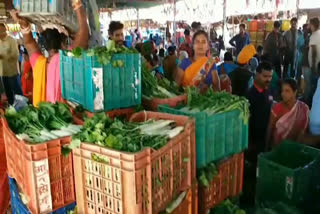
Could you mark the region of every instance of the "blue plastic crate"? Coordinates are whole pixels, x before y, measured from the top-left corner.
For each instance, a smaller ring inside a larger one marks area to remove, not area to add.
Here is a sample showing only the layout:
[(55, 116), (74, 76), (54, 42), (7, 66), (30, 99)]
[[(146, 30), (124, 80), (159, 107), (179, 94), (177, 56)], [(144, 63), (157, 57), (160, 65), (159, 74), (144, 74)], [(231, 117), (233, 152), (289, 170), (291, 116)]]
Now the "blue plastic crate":
[[(110, 63), (106, 65), (101, 65), (97, 60), (97, 56), (90, 57), (85, 54), (80, 58), (76, 58), (67, 56), (66, 53), (61, 51), (60, 54), (61, 78), (61, 87), (62, 97), (67, 100), (80, 104), (86, 109), (92, 112), (107, 111), (115, 109), (132, 107), (141, 104), (141, 58), (140, 54), (120, 54), (114, 55), (112, 60), (120, 60), (124, 62), (124, 66), (120, 68), (118, 67), (113, 67)], [(98, 79), (102, 79), (102, 85), (96, 82), (94, 77), (97, 77), (101, 75)], [(103, 98), (100, 97), (100, 93), (103, 89)], [(96, 104), (100, 102), (100, 105)]]
[[(16, 183), (16, 181), (12, 178), (8, 177), (9, 179), (10, 194), (11, 198), (11, 203), (12, 213), (15, 214), (31, 214), (31, 213), (28, 209), (23, 203), (20, 198), (18, 189)], [(59, 209), (51, 213), (52, 214), (67, 214), (68, 211), (73, 211), (75, 208), (76, 207), (76, 203), (73, 203), (69, 205)]]

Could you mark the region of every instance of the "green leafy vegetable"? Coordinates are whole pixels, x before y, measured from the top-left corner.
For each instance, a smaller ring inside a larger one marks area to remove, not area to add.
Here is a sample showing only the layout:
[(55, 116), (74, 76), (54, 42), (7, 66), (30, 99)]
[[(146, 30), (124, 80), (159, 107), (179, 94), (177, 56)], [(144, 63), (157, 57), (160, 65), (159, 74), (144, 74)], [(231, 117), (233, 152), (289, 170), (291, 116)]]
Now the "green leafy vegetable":
[(39, 108), (36, 108), (31, 105), (24, 108), (18, 113), (12, 106), (6, 110), (5, 116), (9, 126), (19, 139), (24, 140), (30, 143), (40, 143), (51, 140), (66, 136), (70, 136), (79, 132), (81, 128), (78, 126), (70, 124), (72, 121), (72, 115), (70, 111), (66, 105), (61, 103), (52, 104), (50, 103), (43, 102), (39, 104)]
[(200, 91), (196, 88), (188, 88), (187, 91), (188, 99), (187, 108), (184, 108), (185, 111), (203, 111), (209, 114), (216, 114), (224, 112), (228, 112), (236, 110), (240, 110), (240, 116), (244, 121), (245, 124), (247, 124), (249, 119), (249, 103), (247, 99), (243, 97), (232, 95), (226, 92), (213, 92), (212, 90), (208, 90), (205, 94), (200, 94)]
[(155, 77), (152, 75), (151, 71), (148, 70), (145, 62), (143, 62), (142, 65), (142, 90), (143, 96), (150, 99), (151, 98), (172, 98), (182, 94), (179, 89), (178, 85), (174, 82), (170, 82), (170, 81), (164, 78), (160, 80), (159, 80)]
[(216, 214), (246, 214), (246, 212), (238, 207), (238, 206), (234, 204), (228, 199), (226, 200), (220, 204), (209, 213)]
[(215, 164), (213, 163), (209, 163), (206, 167), (199, 169), (198, 170), (197, 175), (200, 186), (201, 185), (205, 187), (209, 187), (211, 183), (215, 178), (218, 174), (218, 170)]
[(77, 47), (73, 49), (72, 52), (71, 52), (74, 57), (79, 58), (82, 56), (83, 49), (79, 47)]
[(176, 127), (174, 121), (162, 120), (156, 120), (158, 121), (151, 120), (141, 123), (132, 123), (120, 121), (119, 119), (112, 120), (103, 113), (94, 115), (92, 118), (85, 119), (84, 126), (80, 133), (74, 136), (73, 139), (78, 139), (83, 142), (93, 143), (105, 147), (121, 151), (132, 152), (137, 152), (148, 146), (149, 148), (158, 149), (166, 145), (169, 138), (173, 138), (183, 131), (183, 127)]

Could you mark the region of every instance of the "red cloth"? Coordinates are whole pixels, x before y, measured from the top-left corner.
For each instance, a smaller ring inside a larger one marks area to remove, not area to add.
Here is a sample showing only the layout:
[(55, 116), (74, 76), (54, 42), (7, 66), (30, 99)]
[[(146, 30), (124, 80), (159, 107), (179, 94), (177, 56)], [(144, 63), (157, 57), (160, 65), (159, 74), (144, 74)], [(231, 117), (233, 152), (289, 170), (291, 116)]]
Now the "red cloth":
[(2, 124), (0, 124), (1, 128), (0, 137), (0, 214), (5, 214), (9, 205), (10, 197), (9, 187), (7, 173), (6, 174), (7, 166), (6, 161), (5, 148), (2, 131)]
[(33, 78), (32, 69), (30, 61), (26, 61), (24, 64), (23, 70), (23, 74), (21, 80), (22, 89), (25, 96), (32, 94), (33, 88)]

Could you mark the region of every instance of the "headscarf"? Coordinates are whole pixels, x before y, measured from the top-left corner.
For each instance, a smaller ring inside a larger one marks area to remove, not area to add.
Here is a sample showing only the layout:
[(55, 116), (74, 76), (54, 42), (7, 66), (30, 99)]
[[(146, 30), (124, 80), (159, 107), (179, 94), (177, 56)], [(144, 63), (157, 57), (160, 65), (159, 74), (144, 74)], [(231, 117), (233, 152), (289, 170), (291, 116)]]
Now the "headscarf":
[(238, 61), (238, 64), (244, 65), (249, 63), (250, 59), (255, 55), (256, 55), (256, 51), (255, 47), (251, 44), (250, 44), (246, 46), (241, 50), (241, 51), (238, 56), (237, 63)]

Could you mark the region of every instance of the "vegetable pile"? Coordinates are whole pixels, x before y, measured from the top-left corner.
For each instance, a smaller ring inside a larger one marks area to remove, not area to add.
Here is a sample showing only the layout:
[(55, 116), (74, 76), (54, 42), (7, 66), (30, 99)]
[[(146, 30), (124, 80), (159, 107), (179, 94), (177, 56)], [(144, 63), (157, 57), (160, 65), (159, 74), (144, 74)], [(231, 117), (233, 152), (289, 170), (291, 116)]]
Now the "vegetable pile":
[[(107, 46), (101, 47), (97, 47), (93, 49), (88, 50), (87, 52), (87, 56), (97, 56), (97, 59), (100, 64), (105, 65), (111, 63), (113, 67), (124, 67), (124, 63), (126, 63), (122, 60), (114, 60), (112, 59), (113, 55), (118, 54), (127, 54), (138, 53), (137, 50), (133, 49), (126, 48), (125, 46), (116, 46), (115, 42), (113, 40), (109, 40), (106, 45)], [(80, 48), (76, 48), (71, 51), (70, 53), (69, 51), (68, 56), (78, 57), (78, 58), (82, 56), (83, 51), (84, 50)]]
[(240, 116), (244, 121), (245, 124), (247, 124), (249, 119), (250, 112), (249, 111), (249, 103), (247, 99), (243, 97), (232, 95), (226, 92), (213, 92), (212, 90), (208, 90), (205, 94), (201, 94), (197, 88), (187, 88), (188, 101), (187, 106), (181, 109), (182, 111), (193, 112), (199, 112), (203, 111), (209, 114), (215, 114), (237, 110), (240, 110), (241, 113)]
[(175, 122), (170, 120), (149, 120), (143, 123), (123, 122), (117, 118), (113, 120), (103, 113), (99, 113), (85, 120), (84, 125), (80, 133), (74, 136), (72, 140), (79, 140), (83, 142), (91, 143), (116, 150), (130, 152), (137, 152), (142, 150), (147, 147), (155, 149), (159, 149), (167, 144), (168, 139), (171, 139), (175, 137), (184, 130), (184, 127), (176, 126)]
[(246, 212), (238, 207), (238, 206), (233, 203), (228, 199), (226, 200), (220, 204), (214, 209), (209, 213), (216, 214), (246, 214)]
[(71, 124), (73, 119), (72, 120), (72, 115), (69, 109), (65, 104), (61, 103), (52, 104), (45, 102), (40, 103), (38, 108), (36, 108), (31, 105), (26, 107), (18, 112), (12, 107), (7, 109), (5, 115), (6, 119), (11, 130), (16, 134), (19, 139), (24, 140), (31, 143), (39, 143), (63, 137), (70, 136), (79, 132), (81, 128), (81, 126)]
[(198, 168), (197, 174), (197, 178), (200, 185), (205, 187), (209, 187), (211, 183), (215, 178), (218, 174), (219, 173), (217, 168), (215, 164), (213, 163), (209, 163), (206, 167), (199, 169)]
[(179, 90), (178, 86), (175, 82), (171, 82), (167, 79), (163, 78), (164, 79), (159, 80), (155, 77), (152, 74), (147, 68), (145, 63), (142, 63), (142, 92), (144, 97), (148, 99), (157, 98), (172, 98), (178, 96), (182, 94)]

